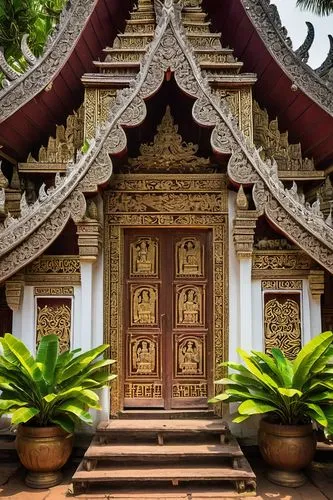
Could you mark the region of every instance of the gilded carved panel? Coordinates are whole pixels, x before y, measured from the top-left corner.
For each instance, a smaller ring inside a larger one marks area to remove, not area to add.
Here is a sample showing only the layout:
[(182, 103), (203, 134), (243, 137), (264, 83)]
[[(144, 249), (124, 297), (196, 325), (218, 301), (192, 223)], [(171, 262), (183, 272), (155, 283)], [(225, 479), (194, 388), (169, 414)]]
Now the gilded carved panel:
[(130, 252), (131, 260), (130, 264), (131, 268), (131, 277), (140, 276), (145, 276), (158, 277), (158, 242), (156, 239), (144, 237), (142, 237), (131, 243), (131, 248)]
[(131, 307), (131, 326), (144, 326), (142, 325), (152, 326), (157, 325), (158, 311), (158, 290), (157, 286), (141, 285), (131, 285), (131, 295), (130, 299)]
[(280, 278), (307, 277), (310, 271), (312, 264), (312, 260), (309, 256), (298, 250), (257, 250), (253, 253), (252, 266), (252, 277), (255, 279), (262, 279), (275, 277)]
[(159, 377), (160, 370), (159, 347), (158, 338), (154, 336), (150, 336), (140, 335), (136, 336), (132, 335), (130, 341), (129, 355), (130, 363), (129, 362), (130, 370), (129, 377), (138, 375), (141, 377)]
[(264, 325), (265, 351), (269, 353), (272, 348), (276, 347), (280, 348), (289, 359), (294, 359), (300, 350), (302, 345), (301, 317), (300, 300), (300, 293), (265, 293), (264, 300)]
[(185, 399), (190, 398), (208, 398), (208, 388), (207, 383), (188, 384), (184, 383), (185, 384), (173, 384), (173, 388), (172, 392), (173, 394), (173, 398)]
[(202, 377), (206, 377), (206, 369), (205, 365), (206, 361), (206, 343), (205, 336), (201, 335), (175, 335), (175, 344), (174, 351), (176, 359), (175, 362), (175, 377), (179, 378), (183, 377), (188, 378), (189, 376)]
[(176, 310), (177, 318), (176, 325), (179, 327), (204, 326), (205, 320), (204, 314), (205, 306), (205, 288), (201, 285), (182, 285), (176, 287), (176, 296), (177, 312)]
[(114, 101), (115, 101), (116, 89), (91, 88), (87, 87), (85, 90), (85, 100), (84, 104), (85, 116), (85, 133), (84, 137), (89, 140), (95, 137), (97, 127), (107, 121), (109, 111)]
[(78, 255), (43, 255), (34, 261), (25, 268), (25, 283), (28, 285), (33, 285), (43, 287), (46, 282), (49, 286), (67, 284), (71, 286), (80, 284), (81, 280), (80, 269), (80, 260)]
[(176, 277), (187, 277), (194, 276), (202, 277), (204, 274), (204, 250), (201, 244), (200, 240), (194, 237), (184, 238), (176, 244)]
[(72, 322), (72, 299), (63, 297), (56, 298), (52, 297), (36, 297), (36, 344), (38, 345), (44, 335), (55, 334), (59, 337), (59, 343), (60, 353), (70, 349), (70, 342)]
[(125, 392), (124, 397), (130, 399), (156, 399), (158, 400), (162, 398), (162, 384), (148, 383), (125, 383)]

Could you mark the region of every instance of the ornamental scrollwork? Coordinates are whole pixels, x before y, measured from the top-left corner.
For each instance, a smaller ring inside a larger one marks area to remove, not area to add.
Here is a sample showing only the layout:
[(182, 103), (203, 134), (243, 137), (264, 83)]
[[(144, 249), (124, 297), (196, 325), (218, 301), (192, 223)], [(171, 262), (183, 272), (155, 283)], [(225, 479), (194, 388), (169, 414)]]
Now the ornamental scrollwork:
[(42, 306), (38, 306), (38, 298), (37, 301), (37, 310), (36, 333), (36, 344), (38, 345), (43, 337), (52, 333), (57, 335), (59, 340), (59, 348), (60, 352), (64, 352), (70, 349), (71, 318), (71, 307), (67, 304), (53, 304), (52, 299), (50, 299), (50, 304)]
[(301, 322), (299, 301), (294, 299), (295, 295), (291, 295), (285, 294), (277, 296), (273, 294), (267, 294), (273, 297), (265, 303), (264, 314), (265, 346), (265, 350), (268, 354), (273, 347), (279, 347), (289, 359), (294, 359), (297, 355), (301, 348)]

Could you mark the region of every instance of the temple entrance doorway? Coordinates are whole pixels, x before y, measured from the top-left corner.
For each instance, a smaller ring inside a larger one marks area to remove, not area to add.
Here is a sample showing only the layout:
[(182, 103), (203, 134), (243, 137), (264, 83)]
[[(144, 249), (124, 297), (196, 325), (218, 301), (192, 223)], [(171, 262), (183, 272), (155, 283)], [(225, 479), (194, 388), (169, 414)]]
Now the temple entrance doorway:
[(123, 295), (124, 301), (123, 335), (124, 355), (124, 408), (158, 408), (162, 409), (185, 408), (206, 408), (208, 388), (212, 381), (211, 351), (212, 347), (212, 231), (201, 229), (148, 228), (142, 229), (124, 229), (124, 236)]

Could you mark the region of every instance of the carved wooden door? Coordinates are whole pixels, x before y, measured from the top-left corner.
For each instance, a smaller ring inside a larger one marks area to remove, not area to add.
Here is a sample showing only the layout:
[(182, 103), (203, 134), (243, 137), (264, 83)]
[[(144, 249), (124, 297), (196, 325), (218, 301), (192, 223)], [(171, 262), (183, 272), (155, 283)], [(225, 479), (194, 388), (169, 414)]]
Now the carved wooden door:
[(124, 406), (142, 408), (207, 408), (207, 399), (212, 383), (211, 377), (212, 367), (212, 298), (211, 233), (207, 230), (184, 230), (154, 229), (126, 229), (124, 236), (124, 350), (125, 381), (124, 386)]

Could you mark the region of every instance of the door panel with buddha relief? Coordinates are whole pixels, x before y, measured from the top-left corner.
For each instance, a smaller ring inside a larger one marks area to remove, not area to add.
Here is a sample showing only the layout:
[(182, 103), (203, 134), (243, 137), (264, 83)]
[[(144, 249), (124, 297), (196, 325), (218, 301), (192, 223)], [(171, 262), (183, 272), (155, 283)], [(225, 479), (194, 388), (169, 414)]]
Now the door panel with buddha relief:
[(142, 408), (205, 408), (212, 383), (211, 377), (212, 367), (212, 340), (210, 335), (212, 318), (212, 302), (211, 234), (209, 230), (147, 229), (124, 230), (124, 350), (125, 381), (124, 388), (124, 406)]

